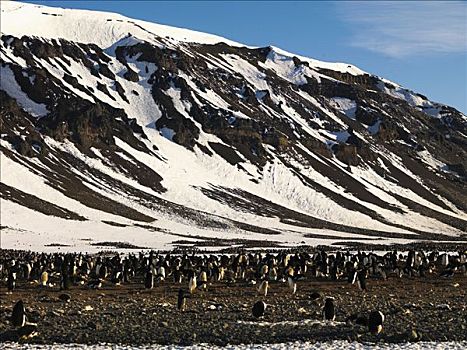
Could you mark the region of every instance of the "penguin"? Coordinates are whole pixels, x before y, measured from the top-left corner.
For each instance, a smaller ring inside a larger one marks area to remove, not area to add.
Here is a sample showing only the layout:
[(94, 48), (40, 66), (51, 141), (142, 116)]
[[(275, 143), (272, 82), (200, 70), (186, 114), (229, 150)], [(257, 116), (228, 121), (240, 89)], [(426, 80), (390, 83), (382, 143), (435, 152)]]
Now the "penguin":
[(190, 294), (193, 294), (197, 287), (197, 281), (196, 276), (193, 271), (192, 273), (191, 271), (191, 276), (189, 280), (188, 287)]
[(348, 280), (347, 278), (348, 283), (352, 285), (356, 282), (358, 273), (357, 270), (353, 269), (349, 272), (348, 276)]
[(160, 266), (157, 270), (157, 280), (160, 282), (165, 280), (166, 276), (166, 272), (164, 266)]
[(269, 284), (267, 280), (263, 280), (259, 286), (258, 289), (258, 293), (263, 296), (266, 297), (268, 292)]
[(269, 269), (269, 280), (276, 281), (278, 277), (277, 269), (275, 267), (271, 267), (273, 268)]
[(60, 288), (60, 290), (69, 290), (71, 283), (70, 277), (66, 271), (63, 271), (61, 275)]
[(288, 286), (292, 294), (296, 294), (297, 284), (293, 276), (289, 275), (287, 281), (288, 282)]
[(121, 271), (114, 271), (116, 272), (112, 273), (111, 282), (116, 286), (120, 285), (123, 278), (123, 275)]
[(358, 286), (360, 290), (365, 291), (367, 290), (366, 285), (366, 271), (364, 270), (359, 270), (357, 274), (357, 278)]
[(207, 286), (207, 275), (206, 271), (202, 271), (200, 274), (199, 283), (197, 284), (199, 284), (198, 288), (205, 290), (206, 290)]
[(154, 286), (154, 278), (151, 269), (148, 269), (145, 276), (145, 284), (144, 284), (146, 289), (152, 289)]
[(264, 316), (265, 311), (267, 306), (267, 304), (262, 301), (258, 301), (253, 305), (252, 310), (252, 314), (255, 318), (259, 318), (263, 316)]
[(186, 299), (184, 291), (180, 288), (178, 292), (178, 296), (177, 305), (178, 310), (183, 311), (185, 310), (186, 304)]
[(16, 272), (14, 272), (10, 270), (8, 274), (7, 284), (8, 286), (8, 293), (11, 294), (16, 287)]
[(181, 272), (178, 268), (174, 270), (173, 275), (173, 279), (175, 283), (180, 284), (182, 283), (183, 274)]
[(448, 254), (445, 253), (441, 255), (441, 265), (445, 267), (449, 265), (449, 258)]
[(260, 269), (260, 278), (265, 278), (269, 271), (269, 269), (268, 265), (262, 265)]
[(14, 306), (12, 311), (11, 320), (13, 327), (17, 328), (22, 327), (25, 325), (26, 321), (26, 317), (24, 304), (22, 300), (19, 300)]
[(378, 334), (382, 331), (383, 325), (384, 320), (385, 318), (383, 313), (379, 311), (374, 311), (370, 313), (368, 320), (368, 325), (369, 331), (373, 334)]
[(29, 281), (30, 280), (30, 276), (32, 269), (32, 267), (30, 263), (28, 262), (26, 262), (24, 266), (24, 276), (25, 280)]
[(48, 274), (47, 270), (44, 269), (42, 273), (41, 272), (40, 280), (40, 284), (42, 287), (46, 287), (48, 282), (49, 277)]
[(334, 321), (335, 317), (335, 311), (334, 298), (328, 297), (327, 299), (326, 297), (325, 304), (323, 310), (323, 316), (324, 320), (330, 321)]

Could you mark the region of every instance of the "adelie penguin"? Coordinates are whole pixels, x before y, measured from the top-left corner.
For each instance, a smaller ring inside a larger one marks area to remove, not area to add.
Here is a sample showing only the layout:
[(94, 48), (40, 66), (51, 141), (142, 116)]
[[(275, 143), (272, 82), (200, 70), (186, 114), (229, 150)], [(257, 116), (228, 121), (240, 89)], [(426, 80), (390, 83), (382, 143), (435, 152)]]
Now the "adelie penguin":
[(40, 284), (42, 287), (46, 287), (48, 282), (49, 277), (48, 274), (47, 270), (45, 270), (41, 273), (40, 280)]
[(373, 334), (379, 334), (382, 330), (383, 329), (384, 315), (382, 312), (378, 311), (375, 311), (371, 312), (368, 318), (368, 323), (369, 331)]
[(289, 274), (287, 280), (288, 286), (292, 294), (295, 294), (297, 289), (297, 280), (302, 279), (303, 277), (302, 275), (298, 274), (293, 274), (295, 275)]
[(61, 275), (60, 286), (60, 290), (69, 290), (71, 285), (71, 281), (70, 277), (66, 271), (63, 271)]
[(8, 276), (7, 283), (8, 293), (11, 294), (16, 287), (16, 273), (12, 271), (9, 271)]
[(195, 291), (197, 287), (197, 281), (196, 276), (193, 271), (190, 271), (189, 277), (190, 276), (189, 280), (188, 287), (190, 294), (193, 294)]
[(323, 316), (324, 320), (330, 321), (334, 321), (335, 317), (335, 309), (334, 298), (326, 298), (324, 307), (323, 308)]
[(207, 280), (207, 275), (206, 271), (202, 271), (200, 274), (199, 278), (198, 287), (199, 288), (203, 290), (206, 290), (207, 288), (208, 278)]
[(252, 315), (256, 318), (263, 317), (267, 306), (263, 301), (258, 301), (253, 305), (252, 310)]
[(258, 289), (258, 294), (262, 295), (266, 297), (268, 292), (269, 284), (267, 280), (263, 280), (259, 286)]
[(178, 294), (177, 306), (178, 310), (183, 311), (185, 310), (186, 304), (186, 297), (184, 292), (183, 289), (179, 289)]
[(154, 277), (152, 273), (151, 269), (148, 269), (145, 276), (145, 282), (144, 284), (146, 289), (152, 289), (154, 286)]
[(24, 304), (22, 300), (19, 300), (14, 306), (12, 311), (11, 320), (12, 326), (15, 328), (23, 327), (25, 325), (26, 321), (26, 316)]
[(364, 270), (359, 270), (357, 274), (357, 280), (358, 286), (360, 290), (365, 291), (367, 290), (366, 273), (366, 271)]

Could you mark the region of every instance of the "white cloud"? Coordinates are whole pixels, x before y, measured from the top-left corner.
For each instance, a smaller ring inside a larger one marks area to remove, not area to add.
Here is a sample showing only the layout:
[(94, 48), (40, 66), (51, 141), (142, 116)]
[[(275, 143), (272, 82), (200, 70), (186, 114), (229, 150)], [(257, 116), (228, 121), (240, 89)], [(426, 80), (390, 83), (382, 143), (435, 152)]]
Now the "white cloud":
[(467, 52), (467, 2), (452, 1), (432, 2), (433, 1), (399, 2), (388, 1), (382, 2), (357, 1), (359, 2), (341, 2), (337, 4), (340, 17), (352, 25), (353, 35), (350, 40), (349, 45), (363, 48), (397, 58), (422, 54)]

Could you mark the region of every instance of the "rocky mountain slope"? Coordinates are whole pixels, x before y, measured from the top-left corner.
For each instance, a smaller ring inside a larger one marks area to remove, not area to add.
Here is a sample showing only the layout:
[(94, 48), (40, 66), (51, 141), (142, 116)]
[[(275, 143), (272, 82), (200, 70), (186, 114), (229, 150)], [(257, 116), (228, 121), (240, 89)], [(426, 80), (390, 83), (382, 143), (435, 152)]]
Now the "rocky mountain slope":
[(467, 201), (466, 178), (467, 156), (467, 117), (451, 107), (436, 103), (399, 85), (346, 64), (323, 62), (291, 54), (274, 47), (251, 48), (216, 36), (134, 20), (116, 14), (46, 7), (15, 2), (1, 2), (1, 141), (1, 243), (4, 248), (95, 250), (105, 247), (175, 247), (280, 246), (356, 242), (379, 243), (421, 240), (467, 241)]

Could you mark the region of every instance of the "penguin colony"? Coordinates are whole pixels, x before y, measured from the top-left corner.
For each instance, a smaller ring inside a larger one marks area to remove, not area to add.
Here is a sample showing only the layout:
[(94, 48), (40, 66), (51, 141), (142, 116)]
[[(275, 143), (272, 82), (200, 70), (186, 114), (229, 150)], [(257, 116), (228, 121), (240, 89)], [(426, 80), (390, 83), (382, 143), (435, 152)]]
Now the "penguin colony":
[[(19, 285), (26, 283), (36, 284), (38, 288), (53, 288), (65, 291), (78, 286), (91, 289), (109, 288), (123, 284), (141, 283), (141, 287), (150, 290), (158, 283), (168, 281), (179, 285), (176, 307), (183, 313), (189, 306), (188, 300), (195, 292), (208, 293), (210, 283), (219, 282), (227, 284), (240, 283), (255, 286), (259, 300), (252, 305), (251, 314), (256, 319), (266, 315), (268, 290), (277, 283), (286, 283), (292, 298), (301, 284), (315, 278), (333, 281), (345, 281), (364, 292), (371, 287), (371, 279), (404, 278), (434, 276), (441, 278), (452, 278), (456, 273), (467, 277), (467, 250), (451, 254), (410, 250), (407, 255), (392, 251), (383, 255), (361, 252), (353, 253), (339, 251), (331, 254), (321, 250), (310, 253), (306, 252), (252, 253), (198, 255), (192, 254), (160, 254), (156, 252), (122, 255), (118, 254), (108, 255), (63, 254), (59, 253), (51, 254), (0, 250), (0, 287), (6, 287), (8, 293), (14, 294)], [(17, 337), (31, 337), (37, 332), (37, 326), (27, 322), (26, 311), (23, 303), (20, 299), (13, 308), (11, 319), (12, 331)], [(352, 315), (345, 321), (366, 326), (369, 333), (379, 335), (383, 329), (384, 315), (380, 310), (373, 310), (367, 315)], [(311, 301), (316, 302), (323, 300), (322, 316), (325, 321), (335, 321), (338, 306), (332, 296), (323, 296), (317, 291), (308, 296)], [(64, 292), (59, 299), (67, 303), (72, 297)]]

